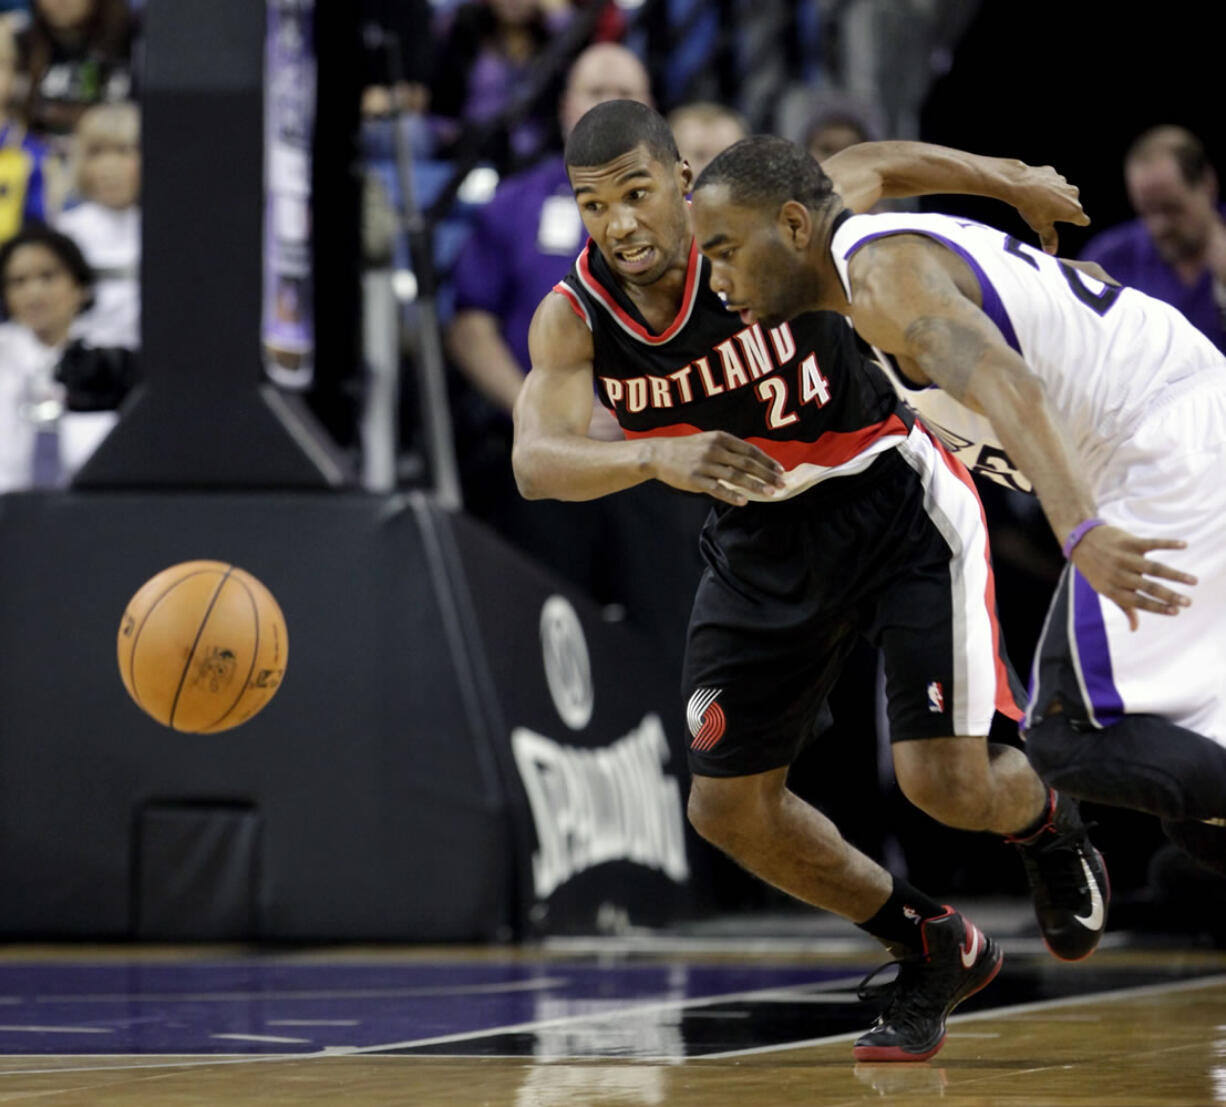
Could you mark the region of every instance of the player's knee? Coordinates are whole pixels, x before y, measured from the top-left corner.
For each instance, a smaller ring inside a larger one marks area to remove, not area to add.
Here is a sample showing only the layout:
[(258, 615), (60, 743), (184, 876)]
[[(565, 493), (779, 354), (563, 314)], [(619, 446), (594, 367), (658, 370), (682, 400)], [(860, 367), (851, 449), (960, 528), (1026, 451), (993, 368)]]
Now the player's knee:
[(970, 760), (938, 757), (925, 758), (917, 743), (903, 758), (896, 755), (895, 766), (899, 786), (909, 801), (935, 819), (947, 825), (969, 830), (982, 830), (991, 826), (994, 815), (994, 802), (991, 791), (985, 786), (983, 768)]
[(687, 815), (691, 824), (701, 837), (720, 848), (730, 851), (734, 843), (743, 837), (760, 818), (759, 804), (755, 793), (741, 781), (694, 777), (687, 806)]

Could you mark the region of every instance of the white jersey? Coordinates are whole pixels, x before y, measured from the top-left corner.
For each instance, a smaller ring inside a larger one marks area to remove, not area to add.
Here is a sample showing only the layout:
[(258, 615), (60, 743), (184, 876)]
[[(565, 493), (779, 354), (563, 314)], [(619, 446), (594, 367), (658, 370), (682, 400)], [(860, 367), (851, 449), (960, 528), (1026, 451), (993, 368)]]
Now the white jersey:
[[(1159, 715), (1226, 745), (1226, 479), (1226, 358), (1174, 308), (1130, 289), (1107, 285), (990, 227), (938, 214), (847, 217), (835, 230), (831, 253), (846, 287), (849, 260), (868, 240), (895, 233), (921, 234), (943, 243), (964, 259), (979, 280), (983, 310), (1044, 383), (1051, 407), (1095, 495), (1097, 516), (1138, 536), (1186, 540), (1187, 549), (1162, 550), (1160, 560), (1199, 578), (1189, 590), (1193, 604), (1174, 618), (1140, 612), (1142, 633), (1132, 633), (1121, 610), (1092, 590), (1071, 565), (1058, 589), (1035, 657), (1029, 718), (1044, 710), (1053, 687), (1070, 709), (1082, 708), (1093, 726), (1106, 727), (1129, 713)], [(1000, 468), (1007, 460), (987, 420), (938, 390), (911, 387), (888, 357), (880, 355), (903, 395), (938, 432), (962, 441), (959, 453), (981, 471)]]
[[(924, 235), (948, 246), (970, 266), (980, 284), (983, 310), (1046, 386), (1049, 401), (1091, 485), (1099, 492), (1107, 462), (1119, 446), (1130, 439), (1145, 416), (1201, 383), (1226, 387), (1226, 358), (1174, 308), (1132, 289), (1110, 286), (998, 230), (979, 223), (943, 215), (889, 214), (849, 217), (836, 229), (831, 246), (834, 261), (851, 299), (847, 270), (850, 259), (862, 245), (876, 238), (899, 233)], [(987, 420), (937, 390), (918, 390), (902, 388), (904, 396), (937, 430), (975, 444), (972, 468), (999, 468), (1005, 455)], [(977, 464), (983, 446), (989, 447), (987, 466)]]

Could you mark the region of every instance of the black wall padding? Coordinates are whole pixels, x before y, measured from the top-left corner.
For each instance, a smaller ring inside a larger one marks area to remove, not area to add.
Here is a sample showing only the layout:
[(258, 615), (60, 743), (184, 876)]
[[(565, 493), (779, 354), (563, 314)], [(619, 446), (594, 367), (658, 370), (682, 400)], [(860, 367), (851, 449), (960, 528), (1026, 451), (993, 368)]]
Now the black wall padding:
[[(475, 940), (675, 917), (693, 904), (692, 858), (663, 872), (657, 855), (586, 865), (595, 837), (569, 832), (549, 839), (574, 875), (538, 896), (532, 881), (536, 833), (509, 735), (529, 729), (568, 766), (658, 716), (668, 737), (654, 736), (659, 765), (633, 761), (634, 778), (595, 780), (601, 795), (614, 795), (618, 780), (682, 796), (686, 788), (677, 696), (648, 643), (623, 626), (602, 624), (598, 611), (470, 521), (445, 514), (419, 495), (116, 492), (8, 495), (0, 498), (0, 935), (49, 937), (219, 936), (295, 940)], [(171, 564), (199, 557), (235, 563), (272, 589), (286, 616), (290, 649), (285, 683), (261, 714), (231, 731), (209, 736), (174, 733), (143, 714), (128, 697), (117, 674), (116, 635), (125, 603), (146, 579)], [(587, 636), (596, 701), (590, 721), (577, 731), (561, 723), (542, 672), (540, 612), (553, 596), (567, 596)], [(618, 793), (651, 818), (658, 842), (679, 808), (638, 807), (637, 792)], [(212, 901), (192, 936), (186, 909)], [(639, 839), (624, 820), (602, 842)]]
[(228, 804), (207, 801), (185, 802), (151, 802), (138, 811), (135, 831), (134, 892), (135, 937), (144, 940), (245, 940), (258, 933), (258, 907), (261, 817), (249, 804)]

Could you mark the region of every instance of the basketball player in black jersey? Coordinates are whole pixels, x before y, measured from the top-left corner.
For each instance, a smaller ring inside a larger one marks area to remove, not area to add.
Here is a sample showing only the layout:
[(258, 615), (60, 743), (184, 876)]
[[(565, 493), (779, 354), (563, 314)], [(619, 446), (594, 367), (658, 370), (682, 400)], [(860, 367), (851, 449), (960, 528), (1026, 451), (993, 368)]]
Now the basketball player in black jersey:
[[(948, 1012), (997, 975), (999, 947), (953, 909), (939, 904), (850, 846), (830, 821), (786, 789), (787, 768), (815, 733), (814, 723), (854, 639), (862, 635), (884, 651), (896, 775), (908, 798), (946, 824), (1005, 835), (1022, 848), (1044, 936), (1055, 955), (1074, 960), (1092, 952), (1105, 926), (1104, 889), (1085, 874), (1102, 866), (1072, 806), (1054, 801), (1017, 748), (988, 745), (986, 735), (995, 710), (1020, 717), (1000, 645), (985, 527), (969, 474), (908, 414), (877, 366), (861, 357), (851, 331), (836, 315), (811, 314), (769, 331), (729, 314), (709, 288), (707, 264), (694, 247), (685, 195), (692, 181), (663, 118), (641, 104), (617, 100), (592, 109), (571, 132), (566, 149), (568, 172), (590, 240), (569, 275), (540, 304), (530, 330), (532, 365), (515, 407), (514, 469), (523, 495), (573, 500), (596, 498), (652, 479), (717, 501), (701, 537), (707, 567), (695, 599), (684, 664), (692, 782), (688, 816), (701, 834), (752, 872), (798, 898), (846, 917), (882, 941), (902, 963), (891, 1001), (854, 1049), (858, 1060), (923, 1060), (941, 1048)], [(882, 196), (932, 191), (976, 191), (1014, 202), (1045, 236), (1055, 219), (1085, 220), (1071, 190), (1054, 173), (910, 143), (855, 147), (825, 163), (849, 207), (865, 211)], [(611, 443), (587, 438), (595, 388), (622, 425), (627, 440)]]

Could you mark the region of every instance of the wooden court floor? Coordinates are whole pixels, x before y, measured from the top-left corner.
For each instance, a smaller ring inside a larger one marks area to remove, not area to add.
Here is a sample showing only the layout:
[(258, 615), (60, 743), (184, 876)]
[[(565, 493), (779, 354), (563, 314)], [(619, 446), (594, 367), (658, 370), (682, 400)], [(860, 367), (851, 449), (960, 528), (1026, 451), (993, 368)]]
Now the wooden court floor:
[(504, 1107), (777, 1107), (877, 1103), (907, 1104), (1186, 1107), (1226, 1103), (1226, 955), (1207, 949), (1104, 949), (1081, 965), (1061, 965), (1037, 950), (1008, 948), (998, 996), (977, 997), (952, 1021), (945, 1047), (930, 1063), (909, 1065), (857, 1065), (850, 1042), (872, 1018), (854, 996), (855, 983), (876, 958), (862, 951), (781, 951), (758, 947), (750, 954), (701, 950), (583, 956), (539, 950), (343, 950), (282, 954), (229, 949), (8, 949), (0, 961), (0, 1104), (77, 1105), (315, 1104)]

